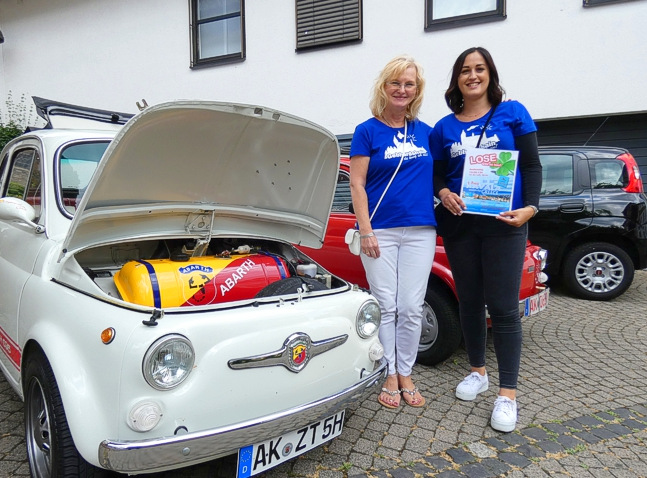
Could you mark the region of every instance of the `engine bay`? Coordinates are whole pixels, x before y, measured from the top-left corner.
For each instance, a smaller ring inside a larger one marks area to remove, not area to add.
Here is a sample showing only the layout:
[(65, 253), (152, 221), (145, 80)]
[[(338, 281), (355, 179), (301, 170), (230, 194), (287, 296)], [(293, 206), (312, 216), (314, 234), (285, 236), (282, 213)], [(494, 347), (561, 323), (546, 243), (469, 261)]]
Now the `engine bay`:
[(150, 240), (107, 245), (82, 251), (76, 255), (76, 261), (93, 283), (109, 296), (130, 303), (158, 308), (204, 306), (257, 298), (332, 289), (348, 285), (344, 281), (332, 275), (290, 244), (260, 239), (230, 238), (214, 238), (210, 240), (188, 238), (184, 239)]

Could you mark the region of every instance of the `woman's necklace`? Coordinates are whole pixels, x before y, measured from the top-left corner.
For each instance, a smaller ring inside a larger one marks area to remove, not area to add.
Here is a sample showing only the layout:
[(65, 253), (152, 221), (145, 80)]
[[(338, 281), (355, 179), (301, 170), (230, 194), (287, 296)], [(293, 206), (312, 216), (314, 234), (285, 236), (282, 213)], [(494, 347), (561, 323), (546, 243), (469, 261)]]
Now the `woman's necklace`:
[(489, 104), (487, 109), (475, 114), (467, 114), (463, 112), (462, 112), (458, 114), (464, 118), (473, 118), (480, 117), (484, 116), (491, 107)]
[(381, 115), (380, 118), (383, 122), (387, 124), (389, 127), (397, 129), (398, 128), (402, 128), (404, 125), (404, 120), (402, 126), (397, 126), (393, 125), (390, 121), (388, 121), (384, 115)]

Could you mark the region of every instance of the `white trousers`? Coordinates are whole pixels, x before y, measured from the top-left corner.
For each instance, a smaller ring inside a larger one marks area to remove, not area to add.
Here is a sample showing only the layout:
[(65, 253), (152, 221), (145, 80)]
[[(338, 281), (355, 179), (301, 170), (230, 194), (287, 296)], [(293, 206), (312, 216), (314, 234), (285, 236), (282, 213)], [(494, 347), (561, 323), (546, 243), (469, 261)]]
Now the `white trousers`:
[(362, 253), (361, 258), (372, 293), (380, 305), (382, 317), (379, 333), (380, 340), (384, 348), (390, 375), (397, 373), (404, 376), (410, 376), (416, 359), (422, 326), (423, 305), (428, 281), (435, 253), (436, 237), (436, 229), (430, 226), (381, 229), (374, 230), (380, 248), (380, 258), (372, 258)]

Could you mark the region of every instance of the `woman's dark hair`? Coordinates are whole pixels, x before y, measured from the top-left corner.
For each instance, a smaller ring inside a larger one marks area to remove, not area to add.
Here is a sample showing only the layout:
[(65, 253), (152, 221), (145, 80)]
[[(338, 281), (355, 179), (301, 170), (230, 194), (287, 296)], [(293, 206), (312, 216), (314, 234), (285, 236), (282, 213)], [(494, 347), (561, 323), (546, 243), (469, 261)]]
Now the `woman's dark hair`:
[(497, 70), (491, 55), (484, 47), (472, 47), (461, 53), (454, 63), (449, 87), (446, 91), (445, 95), (445, 99), (448, 106), (453, 112), (457, 114), (461, 112), (463, 108), (463, 97), (458, 85), (458, 79), (463, 67), (466, 57), (471, 54), (476, 52), (482, 55), (488, 68), (490, 79), (487, 92), (489, 101), (493, 107), (497, 105), (502, 101), (505, 92), (499, 83), (499, 78)]

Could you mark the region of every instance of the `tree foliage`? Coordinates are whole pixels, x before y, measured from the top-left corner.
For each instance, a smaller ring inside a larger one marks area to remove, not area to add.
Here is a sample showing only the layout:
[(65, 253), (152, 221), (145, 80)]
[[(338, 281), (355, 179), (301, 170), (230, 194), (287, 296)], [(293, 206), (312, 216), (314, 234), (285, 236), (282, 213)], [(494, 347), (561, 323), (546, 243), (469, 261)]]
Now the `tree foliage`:
[(21, 96), (18, 102), (14, 102), (12, 93), (10, 91), (5, 102), (6, 119), (0, 110), (0, 150), (12, 139), (22, 134), (28, 125), (32, 115), (32, 110), (27, 106), (25, 94)]

